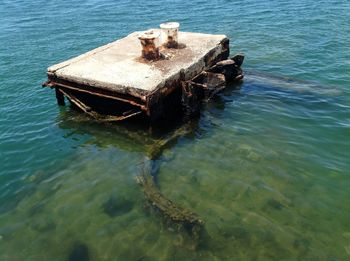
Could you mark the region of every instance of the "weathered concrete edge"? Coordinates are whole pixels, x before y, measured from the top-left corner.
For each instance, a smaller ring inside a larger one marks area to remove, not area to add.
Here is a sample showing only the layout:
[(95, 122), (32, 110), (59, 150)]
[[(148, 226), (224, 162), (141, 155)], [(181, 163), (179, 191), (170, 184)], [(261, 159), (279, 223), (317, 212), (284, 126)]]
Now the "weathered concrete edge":
[[(180, 80), (186, 81), (191, 79), (200, 73), (204, 70), (209, 69), (213, 64), (218, 57), (223, 54), (226, 50), (223, 45), (227, 42), (227, 50), (229, 53), (229, 40), (226, 35), (223, 35), (224, 37), (221, 41), (217, 43), (217, 45), (210, 50), (208, 52), (206, 55), (200, 58), (196, 61), (191, 66), (187, 68), (182, 68), (177, 72), (172, 75), (165, 80), (160, 83), (150, 94), (156, 93), (157, 92), (162, 88), (168, 86), (170, 87), (174, 81), (176, 81), (180, 79), (180, 75), (182, 70), (184, 71), (184, 79)], [(209, 56), (212, 55), (212, 61), (210, 61), (206, 62), (207, 57)]]
[(137, 31), (129, 34), (121, 38), (107, 44), (98, 47), (86, 52), (82, 54), (71, 58), (62, 62), (52, 65), (47, 68), (47, 73), (49, 74), (53, 74), (57, 71), (66, 67), (72, 64), (80, 61), (90, 56), (103, 51), (109, 48), (125, 38), (130, 37), (135, 34), (137, 35), (138, 34), (142, 32), (143, 31)]
[[(82, 60), (97, 53), (101, 52), (109, 48), (125, 38), (129, 37), (133, 37), (133, 36), (138, 34), (143, 31), (136, 31), (122, 38), (107, 44), (94, 49), (85, 53), (62, 62), (48, 67), (47, 72), (48, 76), (51, 76), (58, 79), (61, 79), (85, 85), (89, 85), (93, 87), (102, 88), (111, 91), (116, 91), (122, 93), (132, 93), (134, 92), (128, 89), (137, 89), (137, 87), (126, 86), (117, 84), (102, 82), (104, 81), (85, 81), (80, 78), (81, 77), (71, 76), (57, 75), (56, 72), (66, 67)], [(155, 89), (162, 88), (164, 85), (162, 81)], [(218, 34), (215, 36), (222, 36), (225, 40), (227, 37), (227, 35)], [(135, 93), (146, 92), (143, 90), (139, 90)], [(213, 49), (217, 48), (221, 41), (220, 42)], [(208, 51), (212, 53), (212, 50)], [(183, 69), (188, 69), (187, 67)], [(197, 33), (200, 34), (202, 33)]]
[[(166, 97), (171, 93), (181, 86), (181, 81), (186, 81), (191, 79), (203, 71), (208, 69), (220, 60), (224, 60), (228, 58), (230, 53), (229, 44), (229, 39), (226, 35), (222, 35), (224, 36), (216, 46), (209, 51), (195, 63), (187, 69), (191, 68), (192, 66), (195, 67), (191, 73), (186, 74), (186, 70), (181, 69), (176, 73), (169, 77), (157, 86), (158, 87), (146, 96), (146, 106), (148, 115), (155, 114), (159, 109), (157, 108), (163, 104), (162, 100)], [(181, 76), (181, 71), (185, 72), (183, 76)]]
[[(208, 56), (212, 56), (211, 59), (217, 59), (225, 51), (223, 46), (225, 42), (230, 42), (226, 35), (219, 35), (224, 37), (219, 42), (202, 57), (193, 63), (193, 65), (187, 68), (182, 68), (178, 71), (157, 85), (155, 89), (151, 91), (147, 91), (133, 87), (114, 84), (109, 83), (101, 81), (85, 81), (80, 78), (72, 76), (68, 77), (60, 76), (58, 77), (55, 73), (56, 71), (65, 67), (75, 62), (77, 62), (89, 56), (107, 49), (113, 44), (119, 41), (119, 40), (113, 42), (95, 49), (79, 56), (53, 66), (59, 67), (53, 73), (48, 72), (48, 77), (52, 76), (55, 78), (62, 79), (67, 81), (89, 86), (109, 91), (114, 93), (127, 94), (133, 96), (138, 97), (144, 100), (146, 96), (152, 95), (167, 86), (171, 87), (175, 81), (179, 80), (181, 70), (184, 69), (185, 71), (185, 79), (181, 80), (189, 80), (202, 71), (208, 68), (214, 64), (208, 62), (207, 64), (205, 60)], [(186, 73), (186, 71), (191, 71), (191, 69), (194, 70), (190, 73)], [(139, 32), (135, 32), (129, 35), (131, 35)]]
[(132, 35), (133, 34), (137, 33), (139, 32), (134, 32), (122, 38), (109, 43), (99, 47), (93, 49), (80, 55), (74, 57), (54, 65), (50, 66), (47, 68), (47, 72), (48, 74), (53, 73), (76, 62), (80, 61), (85, 58), (95, 54), (103, 51), (109, 48), (113, 45), (118, 42), (124, 38)]

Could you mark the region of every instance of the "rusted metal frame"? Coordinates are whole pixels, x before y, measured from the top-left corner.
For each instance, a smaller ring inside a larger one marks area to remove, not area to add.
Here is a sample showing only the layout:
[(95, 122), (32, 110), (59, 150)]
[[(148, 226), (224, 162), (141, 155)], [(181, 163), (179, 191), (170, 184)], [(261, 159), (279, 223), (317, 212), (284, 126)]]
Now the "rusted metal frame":
[(184, 119), (187, 120), (199, 116), (200, 111), (200, 107), (201, 101), (204, 96), (204, 89), (205, 89), (202, 84), (198, 84), (191, 81), (183, 81), (182, 83), (181, 81), (182, 89), (182, 98), (181, 96), (182, 103), (182, 107), (184, 114)]
[(102, 116), (102, 118), (98, 118), (99, 121), (110, 122), (117, 121), (121, 121), (138, 115), (142, 113), (142, 111), (138, 111), (134, 112), (130, 111), (128, 112), (131, 113), (123, 116)]
[(63, 89), (56, 88), (56, 90), (60, 92), (64, 95), (75, 105), (83, 111), (91, 116), (95, 118), (94, 114), (91, 112), (91, 108), (86, 105), (77, 99), (74, 95), (70, 94), (67, 94), (69, 93), (62, 90)]
[[(100, 97), (105, 98), (116, 100), (127, 103), (139, 107), (144, 111), (148, 111), (145, 105), (135, 101), (136, 97), (132, 96), (120, 98), (121, 94), (117, 94), (118, 95), (117, 97), (115, 92), (113, 95), (111, 95), (102, 93), (98, 90), (94, 90), (94, 88), (90, 86), (76, 83), (71, 83), (73, 82), (59, 80), (59, 81), (50, 79), (50, 80), (44, 83), (43, 82), (43, 87), (53, 87), (57, 86), (62, 87), (76, 91), (81, 92)], [(89, 90), (85, 88), (93, 89)]]
[[(204, 71), (202, 72), (186, 82), (190, 83), (195, 86), (198, 87), (202, 88), (206, 90), (212, 91), (213, 90), (217, 90), (219, 91), (225, 88), (227, 83), (225, 79), (224, 74), (220, 73), (214, 73), (206, 71)], [(219, 79), (215, 84), (213, 89), (211, 86), (212, 82), (210, 82), (210, 79), (216, 79), (214, 78)], [(202, 77), (206, 78), (209, 80), (206, 82), (204, 82), (199, 79)]]
[(65, 105), (64, 94), (63, 96), (62, 92), (59, 91), (59, 88), (55, 88), (55, 94), (57, 101), (57, 102), (59, 106), (63, 106)]
[(127, 112), (124, 113), (127, 115), (121, 116), (104, 116), (103, 118), (99, 118), (98, 120), (108, 122), (117, 121), (121, 121), (138, 115), (142, 113), (142, 111), (138, 111), (134, 112), (133, 111), (129, 111), (129, 114), (126, 114)]
[[(162, 88), (154, 90), (154, 91), (149, 94), (146, 95), (146, 112), (149, 117), (151, 113), (151, 108), (153, 104), (158, 102), (160, 98), (164, 98), (173, 92), (178, 88), (181, 88), (181, 82), (185, 80), (184, 77), (184, 72), (180, 72), (180, 74), (183, 74), (182, 77), (180, 75), (180, 79), (174, 81), (166, 84), (166, 86)], [(219, 43), (222, 45), (222, 51), (219, 56), (218, 56), (213, 59), (212, 57), (214, 56), (215, 50), (211, 50), (208, 54), (204, 56), (204, 59), (205, 67), (209, 68), (215, 65), (217, 62), (228, 58), (229, 54), (229, 40), (230, 39), (226, 38)], [(193, 79), (197, 77), (203, 73), (203, 71), (196, 75), (191, 79)], [(204, 84), (202, 87), (206, 88), (205, 87)]]
[(229, 46), (229, 40), (227, 37), (220, 42), (220, 44), (222, 47), (221, 53), (220, 54), (216, 56), (214, 55), (216, 51), (215, 49), (210, 50), (203, 58), (206, 66), (208, 68), (214, 65), (218, 62), (224, 60), (226, 60), (229, 56), (229, 51), (230, 53)]
[(230, 49), (229, 45), (230, 41), (229, 38), (226, 38), (222, 40), (221, 43), (223, 49), (222, 52), (221, 56), (222, 55), (221, 59), (224, 60), (228, 58), (230, 53)]
[(239, 53), (237, 54), (230, 58), (230, 59), (234, 61), (237, 66), (237, 67), (241, 67), (242, 63), (243, 64), (245, 58), (244, 55), (245, 54)]
[(145, 94), (147, 94), (147, 91), (138, 90), (140, 91), (134, 93), (130, 92), (129, 93), (129, 88), (125, 87), (124, 89), (124, 93), (108, 88), (104, 87), (103, 84), (97, 85), (98, 86), (87, 84), (89, 83), (80, 83), (73, 80), (66, 79), (62, 78), (60, 78), (56, 75), (53, 73), (48, 73), (48, 80), (59, 84), (63, 84), (77, 88), (106, 95), (127, 100), (131, 100), (139, 104), (143, 104), (145, 100)]
[(156, 89), (146, 96), (146, 106), (147, 110), (146, 111), (148, 116), (151, 116), (151, 109), (154, 104), (158, 104), (160, 99), (163, 99), (172, 93), (177, 89), (181, 87), (181, 81), (179, 80), (175, 80), (173, 81), (168, 83), (162, 88)]
[(123, 116), (115, 116), (107, 115), (109, 116), (103, 115), (102, 115), (94, 111), (88, 106), (78, 99), (73, 95), (68, 93), (61, 89), (56, 89), (60, 92), (67, 97), (70, 101), (84, 112), (90, 116), (98, 120), (103, 121), (120, 121), (137, 115), (143, 112), (142, 111), (132, 112), (131, 110), (131, 113)]

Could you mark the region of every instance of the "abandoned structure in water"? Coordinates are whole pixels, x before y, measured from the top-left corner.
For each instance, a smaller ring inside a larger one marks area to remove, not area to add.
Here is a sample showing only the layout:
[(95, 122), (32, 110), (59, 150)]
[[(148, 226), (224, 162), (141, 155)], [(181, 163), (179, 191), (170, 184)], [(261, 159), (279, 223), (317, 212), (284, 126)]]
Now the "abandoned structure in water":
[[(179, 32), (179, 24), (175, 22), (161, 24), (161, 29), (153, 29), (143, 32), (134, 32), (124, 38), (95, 49), (79, 56), (52, 66), (48, 68), (48, 81), (42, 85), (55, 88), (56, 96), (59, 105), (64, 105), (66, 96), (71, 103), (92, 117), (102, 121), (118, 121), (136, 117), (143, 117), (152, 122), (158, 122), (180, 114), (189, 117), (198, 115), (202, 99), (208, 99), (226, 87), (227, 83), (231, 81), (239, 81), (244, 77), (241, 68), (244, 58), (243, 54), (229, 58), (229, 39), (224, 35), (218, 35), (184, 32)], [(155, 143), (150, 149), (145, 158), (139, 175), (136, 176), (136, 181), (142, 186), (145, 197), (150, 206), (163, 216), (165, 220), (186, 232), (191, 242), (191, 248), (195, 248), (199, 242), (201, 232), (205, 222), (197, 214), (165, 197), (159, 190), (154, 179), (158, 168), (154, 167), (162, 152), (168, 145), (186, 132), (186, 128), (180, 128), (166, 139)]]
[(229, 59), (229, 39), (224, 35), (216, 35), (186, 32), (179, 32), (179, 24), (175, 22), (161, 24), (160, 29), (153, 29), (143, 32), (134, 32), (124, 38), (100, 47), (81, 55), (48, 68), (48, 81), (42, 85), (55, 88), (56, 96), (59, 105), (64, 105), (64, 97), (68, 98), (70, 102), (94, 118), (104, 121), (118, 121), (133, 117), (146, 117), (152, 122), (160, 120), (176, 113), (182, 113), (193, 115), (198, 113), (200, 100), (211, 96), (225, 87), (228, 81), (239, 81), (244, 77), (240, 67), (244, 58), (241, 54)]

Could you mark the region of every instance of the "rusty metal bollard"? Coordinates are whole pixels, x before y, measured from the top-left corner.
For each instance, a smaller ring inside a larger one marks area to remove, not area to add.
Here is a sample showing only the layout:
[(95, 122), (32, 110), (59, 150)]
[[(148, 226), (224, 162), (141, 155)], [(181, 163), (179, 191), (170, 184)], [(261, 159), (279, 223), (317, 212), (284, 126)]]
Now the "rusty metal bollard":
[(142, 57), (148, 60), (156, 60), (160, 58), (159, 47), (159, 40), (160, 32), (152, 30), (144, 32), (140, 35), (139, 35), (138, 39), (140, 40), (142, 48)]
[(160, 24), (160, 28), (162, 29), (162, 35), (163, 41), (165, 46), (169, 48), (177, 48), (178, 46), (178, 33), (180, 24), (177, 22), (166, 22), (168, 23), (164, 23)]

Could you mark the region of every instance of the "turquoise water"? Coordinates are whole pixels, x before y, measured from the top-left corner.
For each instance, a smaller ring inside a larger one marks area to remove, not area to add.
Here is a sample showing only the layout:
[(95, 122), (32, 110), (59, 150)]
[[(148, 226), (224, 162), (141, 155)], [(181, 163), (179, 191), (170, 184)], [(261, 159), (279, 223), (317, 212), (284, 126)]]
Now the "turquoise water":
[[(297, 260), (350, 260), (350, 255), (350, 39), (350, 1), (344, 1), (223, 1), (115, 1), (31, 1), (1, 0), (0, 6), (0, 260), (108, 260)], [(182, 234), (164, 224), (159, 216), (144, 208), (145, 201), (141, 188), (134, 182), (151, 147), (163, 141), (171, 132), (158, 132), (155, 136), (149, 129), (135, 125), (98, 124), (69, 107), (57, 107), (53, 91), (41, 87), (48, 66), (124, 36), (133, 31), (155, 27), (167, 19), (181, 22), (181, 30), (226, 34), (231, 40), (231, 53), (244, 52), (246, 77), (242, 85), (230, 87), (218, 97), (203, 106), (201, 117), (186, 127), (186, 133), (171, 143), (157, 161), (157, 184), (164, 195), (197, 213), (205, 222), (205, 232), (198, 247), (194, 250), (188, 247)], [(107, 210), (112, 205), (113, 213)]]

